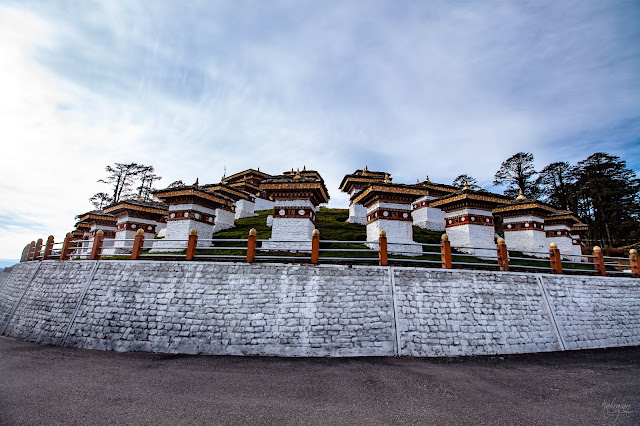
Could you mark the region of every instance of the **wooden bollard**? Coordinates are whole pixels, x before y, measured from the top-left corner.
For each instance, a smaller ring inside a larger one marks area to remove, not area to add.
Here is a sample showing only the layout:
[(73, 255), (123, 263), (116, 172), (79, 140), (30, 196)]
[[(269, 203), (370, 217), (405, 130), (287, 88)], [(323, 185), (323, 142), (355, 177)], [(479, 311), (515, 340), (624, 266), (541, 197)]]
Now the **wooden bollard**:
[(72, 239), (73, 239), (72, 235), (71, 233), (67, 233), (63, 243), (62, 249), (60, 255), (60, 260), (69, 260), (70, 258), (71, 251), (73, 247)]
[(49, 259), (51, 256), (52, 248), (53, 250), (54, 239), (53, 235), (50, 235), (47, 240), (45, 246), (45, 247), (42, 258), (44, 260)]
[(142, 253), (144, 242), (144, 231), (141, 227), (136, 233), (136, 236), (135, 236), (131, 254), (131, 260), (135, 260), (139, 259), (139, 258)]
[(508, 252), (506, 244), (504, 238), (498, 238), (497, 243), (497, 252), (498, 264), (501, 271), (509, 271), (509, 265)]
[(388, 266), (388, 249), (386, 231), (381, 230), (379, 236), (379, 266)]
[(561, 255), (556, 243), (552, 242), (550, 245), (550, 251), (549, 249), (550, 256), (551, 274), (563, 274), (562, 268), (562, 264)]
[(32, 261), (33, 260), (38, 260), (36, 259), (40, 258), (42, 250), (43, 242), (42, 238), (39, 238), (36, 242)]
[(250, 229), (247, 243), (247, 247), (246, 262), (249, 263), (253, 263), (255, 259), (256, 250), (257, 242), (256, 243), (257, 237), (257, 232), (254, 228)]
[(629, 253), (630, 263), (632, 276), (635, 278), (640, 278), (640, 264), (637, 251), (636, 249), (631, 249)]
[(319, 247), (320, 233), (318, 229), (314, 229), (312, 233), (312, 241), (311, 262), (313, 264), (318, 264), (319, 262)]
[(193, 260), (196, 254), (196, 250), (198, 237), (196, 229), (191, 229), (188, 240), (188, 243), (186, 253), (186, 260)]
[(451, 248), (449, 239), (447, 234), (443, 234), (441, 238), (441, 258), (442, 268), (452, 269), (452, 263)]
[(34, 241), (32, 241), (29, 245), (27, 260), (27, 261), (31, 261), (34, 259), (35, 253), (36, 242)]
[(98, 230), (94, 236), (93, 244), (90, 256), (90, 260), (99, 260), (101, 256), (103, 242), (104, 240), (104, 231)]
[(600, 247), (598, 246), (594, 246), (593, 249), (593, 253), (595, 257), (594, 260), (595, 267), (595, 271), (597, 271), (597, 275), (604, 276), (606, 276), (606, 269), (604, 263), (604, 257)]

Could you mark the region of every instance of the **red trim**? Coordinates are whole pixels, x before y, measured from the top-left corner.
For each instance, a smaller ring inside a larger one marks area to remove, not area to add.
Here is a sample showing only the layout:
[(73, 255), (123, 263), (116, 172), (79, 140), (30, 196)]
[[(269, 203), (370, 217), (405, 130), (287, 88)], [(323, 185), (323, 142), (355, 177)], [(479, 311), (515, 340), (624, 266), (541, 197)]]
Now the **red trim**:
[(215, 224), (215, 216), (211, 214), (205, 214), (201, 212), (192, 210), (176, 210), (174, 211), (170, 211), (168, 216), (167, 221), (172, 221), (191, 220), (213, 225)]
[(138, 229), (143, 229), (145, 233), (154, 233), (155, 235), (157, 225), (135, 222), (123, 222), (116, 225), (116, 232), (127, 231), (138, 231)]
[(544, 224), (540, 222), (530, 221), (524, 221), (522, 222), (513, 222), (503, 223), (503, 229), (505, 232), (512, 231), (529, 231), (533, 230), (538, 231), (544, 231)]
[(493, 216), (488, 216), (472, 214), (466, 214), (462, 215), (454, 216), (445, 218), (445, 226), (446, 228), (465, 225), (492, 226), (490, 227), (494, 227)]
[(402, 209), (384, 208), (380, 207), (367, 214), (367, 220), (366, 224), (372, 223), (378, 220), (388, 220), (403, 221), (412, 222), (411, 211), (406, 209)]
[(547, 238), (560, 237), (567, 237), (571, 238), (570, 231), (566, 230), (563, 230), (557, 229), (555, 230), (547, 230), (546, 232), (546, 236)]
[(302, 219), (306, 218), (311, 220), (315, 224), (316, 213), (314, 209), (308, 206), (302, 207), (298, 207), (282, 206), (280, 207), (274, 207), (272, 218), (275, 219)]

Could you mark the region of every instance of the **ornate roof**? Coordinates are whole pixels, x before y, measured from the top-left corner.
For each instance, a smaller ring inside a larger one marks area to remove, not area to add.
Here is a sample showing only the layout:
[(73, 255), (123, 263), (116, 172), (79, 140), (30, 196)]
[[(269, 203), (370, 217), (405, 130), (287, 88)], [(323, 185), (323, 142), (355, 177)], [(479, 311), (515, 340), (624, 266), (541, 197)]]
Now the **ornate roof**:
[[(251, 169), (252, 168), (236, 173), (222, 179), (222, 182), (226, 182), (231, 183), (245, 181), (259, 181), (270, 176), (269, 174), (262, 172), (258, 169), (259, 170)], [(259, 182), (257, 182), (250, 182), (255, 184)]]
[(556, 213), (549, 215), (545, 218), (545, 223), (554, 224), (563, 224), (571, 226), (580, 223), (580, 219), (579, 219), (572, 213), (568, 211), (557, 211)]
[(547, 204), (537, 200), (527, 199), (519, 196), (515, 201), (513, 201), (508, 205), (498, 207), (492, 210), (492, 213), (507, 217), (512, 216), (519, 216), (529, 214), (536, 216), (544, 217), (557, 212), (557, 209)]
[(88, 224), (96, 222), (111, 223), (115, 224), (117, 222), (117, 218), (113, 214), (106, 213), (102, 210), (93, 210), (76, 216), (78, 223), (82, 222)]
[(241, 188), (225, 182), (220, 182), (222, 183), (205, 185), (201, 187), (206, 190), (211, 192), (221, 194), (235, 201), (242, 199), (247, 200), (253, 200), (255, 196), (245, 191)]
[(233, 206), (235, 202), (234, 200), (223, 194), (209, 191), (197, 185), (191, 185), (189, 186), (184, 186), (159, 190), (153, 192), (154, 196), (167, 203), (168, 204), (179, 204), (189, 199), (196, 200), (209, 206), (215, 208), (222, 206)]
[(381, 182), (376, 182), (367, 187), (352, 197), (352, 201), (366, 206), (376, 201), (386, 201), (402, 203), (410, 203), (423, 196), (429, 195), (429, 189), (418, 185), (413, 185), (397, 184)]
[(304, 171), (289, 172), (276, 176), (272, 176), (263, 180), (260, 185), (261, 192), (270, 199), (296, 199), (309, 198), (313, 204), (317, 205), (323, 203), (327, 203), (329, 199), (328, 191), (322, 178), (317, 171), (309, 170), (302, 170)]
[(105, 208), (103, 212), (115, 215), (122, 212), (133, 211), (154, 215), (159, 215), (163, 216), (167, 214), (168, 210), (168, 205), (162, 202), (148, 201), (133, 199), (126, 199), (113, 204)]
[(485, 191), (477, 191), (466, 188), (453, 194), (444, 197), (438, 200), (434, 200), (430, 202), (430, 206), (441, 208), (442, 210), (449, 211), (455, 210), (466, 207), (488, 209), (492, 209), (505, 204), (510, 204), (511, 202), (510, 198), (506, 196)]
[(340, 184), (339, 189), (344, 192), (350, 192), (353, 187), (365, 187), (374, 182), (382, 182), (387, 180), (391, 183), (392, 179), (388, 173), (380, 171), (370, 171), (366, 166), (365, 169), (357, 169), (354, 173), (345, 175)]

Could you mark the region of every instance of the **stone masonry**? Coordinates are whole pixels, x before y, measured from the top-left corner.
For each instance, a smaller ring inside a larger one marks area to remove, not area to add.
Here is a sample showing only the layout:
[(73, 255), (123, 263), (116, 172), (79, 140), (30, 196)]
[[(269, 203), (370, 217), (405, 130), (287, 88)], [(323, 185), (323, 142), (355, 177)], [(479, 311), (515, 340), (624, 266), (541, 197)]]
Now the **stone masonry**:
[(148, 261), (52, 261), (19, 263), (0, 286), (0, 330), (7, 336), (49, 344), (106, 350), (227, 355), (330, 356), (447, 356), (501, 354), (640, 345), (640, 287), (636, 278), (600, 277), (395, 267)]

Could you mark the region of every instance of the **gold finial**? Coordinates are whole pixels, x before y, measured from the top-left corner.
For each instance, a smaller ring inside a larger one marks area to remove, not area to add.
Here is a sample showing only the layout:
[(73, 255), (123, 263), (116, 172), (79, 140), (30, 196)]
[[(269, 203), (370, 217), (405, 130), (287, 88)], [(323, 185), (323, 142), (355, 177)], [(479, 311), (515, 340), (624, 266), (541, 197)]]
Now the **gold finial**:
[(255, 228), (251, 228), (249, 232), (249, 235), (252, 236), (256, 236), (257, 234), (257, 232)]
[(197, 235), (197, 230), (194, 228), (190, 230), (190, 235)]
[(557, 244), (555, 242), (551, 242), (553, 243), (550, 243), (550, 249), (557, 249)]
[(384, 230), (380, 230), (379, 235), (381, 237), (386, 237), (387, 235), (386, 236), (386, 231)]
[(366, 164), (364, 170), (366, 172), (368, 171), (368, 167)]
[(505, 244), (505, 242), (504, 238), (500, 237), (497, 240), (497, 244), (500, 245)]
[(194, 186), (198, 186), (199, 184), (199, 178), (196, 178), (196, 180), (194, 184)]
[(66, 238), (72, 238), (72, 233), (70, 232), (66, 234)]
[(294, 179), (300, 179), (301, 177), (299, 168), (298, 168), (294, 177)]
[(431, 182), (428, 175), (427, 174), (425, 182), (426, 181), (427, 182)]
[(303, 171), (306, 171), (306, 165), (303, 165)]
[(442, 234), (441, 239), (441, 241), (446, 242), (444, 241), (449, 241), (449, 238), (447, 234)]
[(384, 181), (382, 182), (386, 183), (390, 183), (389, 176), (389, 174), (387, 173), (385, 173)]
[(593, 249), (593, 253), (597, 253), (601, 252), (601, 248), (598, 246), (594, 246)]
[(416, 179), (416, 184), (419, 184), (420, 183), (419, 179)]
[(633, 257), (635, 257), (637, 255), (637, 251), (636, 249), (632, 249), (629, 251), (629, 255)]
[(321, 236), (320, 235), (320, 231), (318, 229), (314, 229), (312, 233), (312, 236), (317, 237)]
[(141, 227), (136, 233), (138, 235), (144, 235), (144, 231)]
[(138, 200), (136, 201), (141, 201), (142, 199), (141, 195), (139, 194), (138, 194), (136, 199)]
[(519, 193), (518, 197), (517, 195), (516, 201), (522, 201), (526, 199), (526, 197), (524, 195), (522, 190), (520, 188)]
[(465, 190), (471, 190), (471, 188), (469, 186), (467, 181), (465, 179), (463, 189), (462, 188), (463, 192)]
[(100, 237), (104, 236), (104, 232), (103, 230), (99, 230), (96, 232), (96, 236), (100, 236)]

